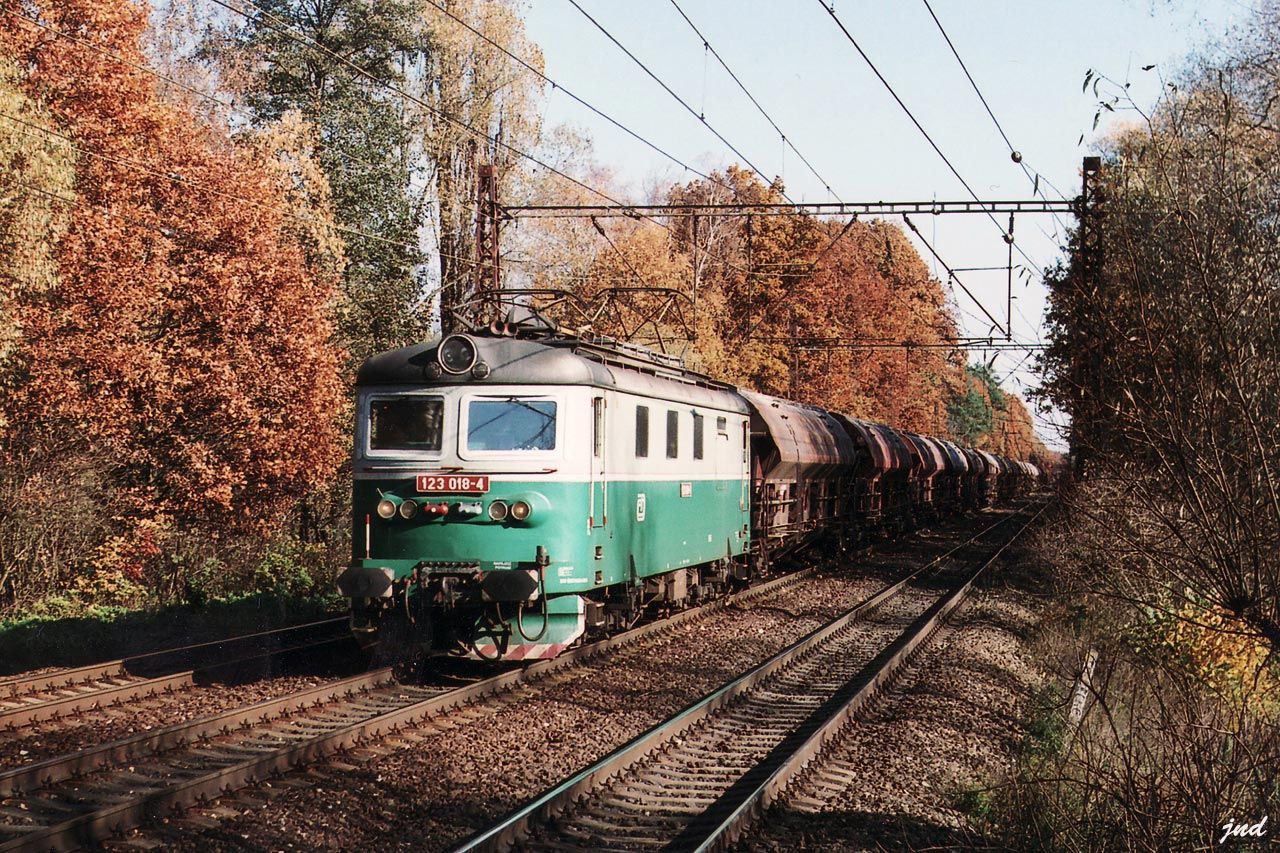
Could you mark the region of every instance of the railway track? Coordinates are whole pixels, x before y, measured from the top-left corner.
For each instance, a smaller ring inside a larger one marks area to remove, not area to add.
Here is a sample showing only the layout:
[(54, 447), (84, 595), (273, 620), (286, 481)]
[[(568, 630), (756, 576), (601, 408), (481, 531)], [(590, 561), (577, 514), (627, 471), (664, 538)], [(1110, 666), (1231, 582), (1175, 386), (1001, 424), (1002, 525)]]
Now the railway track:
[[(297, 653), (349, 641), (345, 616), (299, 625), (182, 647), (66, 670), (0, 681), (0, 729), (12, 729), (77, 716), (92, 710), (174, 694), (195, 686), (199, 677), (246, 667), (251, 662)], [(267, 652), (245, 653), (265, 643), (278, 646)], [(194, 662), (217, 657), (213, 661), (182, 668)]]
[(156, 818), (461, 708), (470, 703), (560, 671), (738, 603), (774, 593), (808, 576), (812, 570), (802, 570), (700, 607), (570, 651), (557, 658), (460, 685), (414, 687), (397, 683), (389, 667), (277, 699), (184, 723), (0, 773), (0, 851), (76, 849)]
[(930, 638), (939, 625), (963, 601), (974, 581), (1043, 510), (1043, 506), (997, 546), (980, 546), (978, 541), (1023, 513), (1010, 516), (878, 593), (748, 672), (462, 843), (457, 851), (521, 849), (558, 850), (647, 849), (701, 850), (728, 846)]

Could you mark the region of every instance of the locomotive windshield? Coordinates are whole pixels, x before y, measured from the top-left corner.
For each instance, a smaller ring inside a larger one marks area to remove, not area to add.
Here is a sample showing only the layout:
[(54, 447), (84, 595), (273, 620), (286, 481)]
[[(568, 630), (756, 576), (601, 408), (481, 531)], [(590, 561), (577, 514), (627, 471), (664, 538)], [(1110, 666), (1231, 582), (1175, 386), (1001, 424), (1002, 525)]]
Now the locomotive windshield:
[(512, 397), (504, 399), (477, 399), (470, 401), (468, 409), (467, 449), (477, 451), (547, 451), (555, 449), (557, 405), (554, 401), (542, 399), (524, 399)]
[(439, 452), (442, 446), (442, 432), (444, 404), (442, 398), (404, 397), (374, 399), (370, 402), (369, 445), (371, 450), (395, 450)]

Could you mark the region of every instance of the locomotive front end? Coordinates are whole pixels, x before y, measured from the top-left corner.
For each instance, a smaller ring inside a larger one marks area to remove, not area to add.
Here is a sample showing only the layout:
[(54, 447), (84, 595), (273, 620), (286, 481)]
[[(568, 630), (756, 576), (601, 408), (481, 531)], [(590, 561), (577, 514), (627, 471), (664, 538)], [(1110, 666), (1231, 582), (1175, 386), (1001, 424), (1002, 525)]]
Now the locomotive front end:
[(584, 634), (584, 600), (575, 592), (590, 585), (591, 445), (593, 367), (563, 350), (513, 338), (452, 335), (438, 344), (419, 345), (373, 357), (360, 370), (353, 461), (353, 554), (337, 583), (350, 602), (353, 631), (361, 641), (391, 659), (403, 652), (464, 655), (492, 661), (553, 657)]

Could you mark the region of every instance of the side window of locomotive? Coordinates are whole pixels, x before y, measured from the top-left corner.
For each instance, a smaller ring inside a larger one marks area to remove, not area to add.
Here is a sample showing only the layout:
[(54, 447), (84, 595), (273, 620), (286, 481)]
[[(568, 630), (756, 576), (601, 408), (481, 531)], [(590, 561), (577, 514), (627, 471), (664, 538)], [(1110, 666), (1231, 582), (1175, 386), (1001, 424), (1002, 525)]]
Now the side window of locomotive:
[(693, 459), (700, 460), (704, 458), (704, 416), (694, 412), (693, 417)]
[(469, 402), (467, 416), (467, 449), (475, 451), (550, 451), (556, 448), (556, 431), (557, 403), (552, 400), (510, 397), (505, 399), (474, 399)]
[(369, 449), (375, 451), (403, 451), (440, 452), (442, 445), (444, 403), (441, 397), (399, 396), (387, 398), (375, 398), (370, 401), (369, 414)]
[(666, 422), (666, 457), (669, 459), (674, 459), (678, 457), (678, 426), (679, 420), (677, 411), (668, 410)]
[(645, 406), (636, 406), (635, 452), (636, 458), (647, 458), (649, 450), (649, 409)]
[(727, 418), (722, 416), (716, 417), (716, 429), (717, 433), (726, 437), (728, 437)]
[(601, 397), (595, 397), (592, 402), (593, 406), (593, 457), (598, 458), (603, 458), (605, 422), (605, 400)]

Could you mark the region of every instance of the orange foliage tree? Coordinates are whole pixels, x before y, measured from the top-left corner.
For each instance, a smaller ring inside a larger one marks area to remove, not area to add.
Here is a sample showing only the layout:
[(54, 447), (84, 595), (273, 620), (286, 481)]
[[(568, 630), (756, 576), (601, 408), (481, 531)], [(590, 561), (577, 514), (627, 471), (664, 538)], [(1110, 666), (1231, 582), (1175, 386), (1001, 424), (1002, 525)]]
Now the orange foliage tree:
[[(3, 402), (13, 429), (3, 450), (14, 459), (58, 443), (64, 452), (92, 450), (108, 460), (122, 526), (162, 538), (175, 528), (265, 530), (304, 492), (329, 480), (339, 459), (343, 395), (329, 314), (336, 296), (334, 274), (310, 270), (281, 170), (256, 146), (243, 146), (158, 95), (139, 42), (146, 26), (146, 9), (127, 0), (44, 0), (24, 6), (45, 28), (11, 15), (0, 18), (0, 51), (24, 70), (25, 94), (44, 105), (64, 140), (77, 151), (69, 221), (56, 250), (58, 286), (30, 297), (21, 307), (25, 380)], [(152, 554), (151, 541), (137, 545), (141, 553)]]
[[(696, 266), (698, 313), (694, 364), (721, 378), (771, 393), (788, 393), (791, 385), (791, 348), (784, 339), (795, 325), (788, 296), (812, 270), (811, 258), (820, 238), (818, 223), (810, 217), (797, 215), (761, 215), (749, 212), (740, 215), (674, 219), (670, 236), (689, 264)], [(672, 188), (668, 196), (671, 203), (708, 203), (771, 204), (784, 201), (781, 185), (764, 186), (751, 172), (732, 166), (721, 174)]]
[[(900, 228), (881, 221), (843, 227), (837, 223), (824, 223), (828, 241), (814, 271), (797, 294), (804, 315), (806, 332), (817, 339), (817, 349), (803, 359), (801, 397), (815, 402), (825, 399), (830, 406), (857, 416), (916, 431), (946, 435), (948, 401), (959, 390), (961, 353), (941, 345), (957, 334), (942, 288)], [(890, 343), (903, 343), (907, 346), (881, 346)]]
[[(731, 167), (706, 179), (672, 187), (666, 194), (669, 204), (737, 203), (746, 208), (730, 215), (674, 215), (664, 225), (634, 220), (596, 223), (601, 239), (583, 277), (558, 282), (601, 311), (589, 329), (682, 353), (692, 366), (723, 380), (919, 432), (949, 436), (1020, 459), (1043, 451), (1022, 401), (1000, 394), (998, 402), (966, 374), (964, 350), (949, 345), (958, 332), (945, 292), (901, 228), (883, 221), (839, 223), (764, 208), (784, 200), (781, 185), (765, 186), (749, 171)], [(981, 429), (957, 429), (952, 414), (957, 399), (969, 396), (982, 413)], [(668, 293), (620, 293), (604, 299), (616, 288), (664, 288)], [(538, 286), (556, 286), (555, 274), (539, 278)], [(581, 323), (562, 312), (558, 317), (577, 329)], [(670, 344), (683, 335), (684, 350)]]

